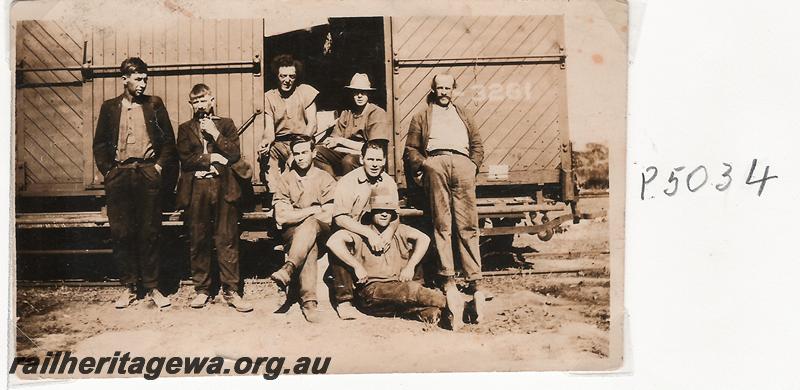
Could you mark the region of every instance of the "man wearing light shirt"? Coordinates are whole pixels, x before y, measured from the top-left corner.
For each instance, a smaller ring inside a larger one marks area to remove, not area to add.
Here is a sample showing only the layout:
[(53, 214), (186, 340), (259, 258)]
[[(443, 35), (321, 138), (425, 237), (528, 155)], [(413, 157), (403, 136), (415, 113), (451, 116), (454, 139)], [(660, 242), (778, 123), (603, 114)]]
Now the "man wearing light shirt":
[[(414, 178), (423, 183), (427, 192), (434, 223), (434, 237), (439, 256), (439, 274), (443, 279), (443, 287), (450, 307), (457, 307), (462, 300), (454, 279), (455, 269), (451, 225), (455, 220), (457, 246), (470, 291), (473, 295), (477, 313), (476, 323), (482, 319), (485, 296), (480, 284), (482, 278), (476, 192), (476, 176), (483, 159), (483, 143), (470, 115), (464, 109), (451, 101), (456, 85), (454, 77), (448, 74), (439, 74), (433, 78), (427, 106), (413, 117), (409, 127), (404, 156), (405, 167)], [(459, 320), (455, 318), (454, 329), (459, 327)]]

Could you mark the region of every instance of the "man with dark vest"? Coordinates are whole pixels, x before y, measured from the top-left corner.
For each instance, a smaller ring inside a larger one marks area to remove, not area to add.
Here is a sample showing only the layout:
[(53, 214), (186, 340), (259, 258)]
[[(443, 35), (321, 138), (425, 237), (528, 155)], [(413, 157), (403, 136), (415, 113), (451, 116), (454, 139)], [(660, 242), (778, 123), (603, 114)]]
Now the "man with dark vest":
[(254, 308), (240, 296), (239, 249), (238, 211), (237, 202), (241, 196), (241, 189), (232, 165), (240, 162), (241, 155), (237, 128), (232, 119), (214, 116), (215, 99), (209, 86), (197, 83), (190, 92), (189, 99), (193, 112), (193, 118), (179, 126), (177, 148), (181, 163), (181, 175), (178, 187), (177, 202), (178, 209), (187, 209), (187, 223), (190, 235), (190, 263), (196, 296), (189, 305), (194, 308), (203, 308), (209, 300), (212, 275), (212, 243), (216, 249), (220, 281), (225, 302), (240, 312), (250, 312)]
[(103, 174), (114, 259), (120, 268), (120, 281), (126, 289), (115, 302), (115, 308), (126, 308), (136, 299), (140, 286), (149, 298), (160, 308), (170, 306), (170, 301), (159, 292), (159, 239), (162, 219), (160, 200), (162, 191), (171, 191), (171, 188), (163, 188), (162, 170), (176, 163), (175, 138), (167, 110), (161, 98), (144, 94), (148, 82), (147, 64), (138, 57), (130, 57), (121, 62), (120, 70), (122, 75), (123, 93), (118, 97), (105, 101), (101, 106), (93, 143), (93, 152), (98, 171)]
[(317, 128), (316, 114), (317, 110), (315, 101), (319, 92), (312, 86), (302, 83), (303, 64), (289, 55), (277, 55), (272, 62), (271, 68), (278, 81), (278, 87), (265, 92), (265, 129), (258, 151), (262, 159), (268, 159), (268, 171), (265, 176), (268, 183), (278, 180), (278, 176), (286, 169), (286, 164), (290, 157), (289, 143), (297, 135), (313, 136)]

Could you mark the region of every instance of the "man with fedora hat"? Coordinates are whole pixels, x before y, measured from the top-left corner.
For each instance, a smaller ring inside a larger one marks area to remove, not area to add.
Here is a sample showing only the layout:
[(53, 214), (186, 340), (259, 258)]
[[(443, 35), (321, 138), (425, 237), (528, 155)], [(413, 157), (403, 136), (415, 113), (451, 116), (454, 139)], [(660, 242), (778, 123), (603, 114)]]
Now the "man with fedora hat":
[(243, 175), (240, 169), (234, 172), (233, 165), (240, 164), (240, 147), (237, 129), (232, 119), (214, 116), (215, 99), (209, 86), (201, 83), (194, 86), (189, 94), (189, 102), (194, 113), (193, 118), (181, 124), (178, 131), (177, 148), (181, 164), (181, 175), (177, 192), (177, 204), (179, 209), (186, 209), (187, 222), (190, 238), (190, 266), (196, 294), (189, 306), (202, 309), (209, 300), (212, 275), (212, 244), (216, 247), (220, 282), (223, 288), (223, 299), (240, 312), (250, 312), (254, 308), (239, 295), (240, 280), (239, 265), (239, 242), (238, 219), (240, 214), (236, 203), (241, 196), (241, 189), (236, 175)]
[(352, 78), (349, 85), (345, 86), (352, 93), (351, 108), (343, 111), (340, 115), (330, 136), (325, 139), (321, 145), (317, 145), (317, 155), (314, 165), (335, 177), (344, 175), (360, 166), (359, 159), (361, 148), (366, 141), (380, 139), (388, 141), (391, 135), (391, 127), (388, 120), (386, 111), (374, 104), (369, 102), (369, 92), (376, 90), (372, 88), (368, 75), (361, 73), (355, 73)]
[[(373, 250), (360, 235), (346, 230), (341, 230), (331, 236), (327, 244), (331, 252), (353, 269), (356, 280), (356, 304), (362, 312), (376, 316), (399, 316), (431, 323), (438, 323), (441, 317), (441, 309), (447, 308), (447, 300), (441, 291), (428, 288), (414, 280), (415, 269), (423, 258), (430, 244), (430, 238), (422, 232), (407, 225), (399, 224), (386, 249), (379, 251)], [(387, 187), (375, 187), (370, 197), (369, 211), (365, 216), (365, 220), (369, 222), (369, 228), (379, 235), (388, 230), (391, 223), (398, 218), (399, 205), (397, 192)], [(456, 307), (449, 307), (450, 313), (457, 313), (458, 321), (450, 320), (451, 326), (461, 323), (460, 319), (463, 314), (463, 305)]]

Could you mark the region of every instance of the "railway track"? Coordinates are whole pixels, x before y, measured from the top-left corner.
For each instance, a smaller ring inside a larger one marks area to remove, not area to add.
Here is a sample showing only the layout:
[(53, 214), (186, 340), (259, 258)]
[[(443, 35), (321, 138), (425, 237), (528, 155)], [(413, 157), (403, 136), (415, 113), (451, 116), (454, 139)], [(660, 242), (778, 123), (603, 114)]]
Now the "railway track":
[[(582, 252), (544, 253), (529, 254), (525, 256), (528, 265), (518, 268), (484, 271), (483, 276), (488, 278), (519, 275), (579, 274), (594, 274), (607, 272), (607, 268), (600, 266), (576, 266), (572, 264), (566, 264), (562, 266), (554, 264), (560, 260), (571, 260), (588, 257), (609, 255), (610, 251), (583, 251)], [(119, 281), (115, 279), (110, 279), (95, 281), (76, 278), (77, 279), (43, 280), (17, 280), (17, 287), (28, 288), (52, 288), (56, 287), (85, 288), (114, 288), (119, 287)], [(243, 282), (247, 285), (268, 285), (273, 283), (269, 278), (248, 278)], [(550, 260), (547, 265), (539, 266), (532, 264), (541, 259)], [(189, 280), (180, 280), (180, 286), (191, 286), (194, 284)]]

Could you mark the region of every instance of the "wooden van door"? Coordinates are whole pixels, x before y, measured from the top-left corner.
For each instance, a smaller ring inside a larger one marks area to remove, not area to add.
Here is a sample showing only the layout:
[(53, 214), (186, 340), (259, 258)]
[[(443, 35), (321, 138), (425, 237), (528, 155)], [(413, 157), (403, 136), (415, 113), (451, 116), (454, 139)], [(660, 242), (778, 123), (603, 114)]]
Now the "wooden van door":
[[(454, 101), (471, 112), (479, 129), (485, 147), (485, 159), (478, 178), (478, 184), (534, 184), (559, 183), (561, 169), (570, 169), (569, 140), (567, 113), (563, 17), (559, 16), (496, 16), (458, 17), (418, 16), (414, 17), (391, 18), (393, 62), (393, 79), (396, 161), (401, 162), (409, 124), (413, 115), (424, 108), (433, 76), (443, 72), (451, 73), (456, 79), (457, 86)], [(397, 164), (395, 173), (398, 180), (404, 179), (402, 164)]]

